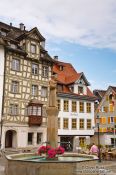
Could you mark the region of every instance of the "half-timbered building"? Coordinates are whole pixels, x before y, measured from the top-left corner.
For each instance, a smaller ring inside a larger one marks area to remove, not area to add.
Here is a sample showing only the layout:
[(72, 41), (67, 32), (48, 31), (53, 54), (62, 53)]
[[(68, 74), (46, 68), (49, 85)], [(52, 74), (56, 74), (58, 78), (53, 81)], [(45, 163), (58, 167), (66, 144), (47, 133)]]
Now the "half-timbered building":
[(31, 31), (26, 30), (25, 26), (21, 23), (19, 28), (0, 22), (0, 108), (1, 112), (0, 116), (1, 120), (1, 143), (3, 148), (7, 148), (10, 147), (15, 148), (37, 146), (41, 143), (46, 141), (46, 123), (47, 119), (44, 113), (44, 106), (47, 105), (49, 96), (49, 81), (51, 78), (51, 73), (53, 61), (45, 49), (45, 39), (36, 27), (30, 30)]

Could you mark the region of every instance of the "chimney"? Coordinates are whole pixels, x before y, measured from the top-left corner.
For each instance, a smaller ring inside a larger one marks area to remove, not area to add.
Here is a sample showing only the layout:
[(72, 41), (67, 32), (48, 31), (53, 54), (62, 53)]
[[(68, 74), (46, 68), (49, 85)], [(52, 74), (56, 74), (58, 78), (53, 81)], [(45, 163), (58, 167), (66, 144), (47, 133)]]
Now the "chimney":
[(10, 21), (10, 27), (12, 27), (12, 23)]
[(21, 23), (18, 25), (20, 26), (20, 30), (23, 31), (25, 26), (23, 25), (25, 24)]
[(54, 56), (54, 60), (58, 61), (58, 56)]

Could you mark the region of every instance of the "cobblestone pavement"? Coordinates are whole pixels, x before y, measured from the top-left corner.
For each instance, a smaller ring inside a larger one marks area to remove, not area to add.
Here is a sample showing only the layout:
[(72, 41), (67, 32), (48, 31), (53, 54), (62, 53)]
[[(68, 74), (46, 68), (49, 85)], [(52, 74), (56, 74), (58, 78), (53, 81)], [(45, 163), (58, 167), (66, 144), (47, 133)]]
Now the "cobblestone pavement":
[[(92, 164), (88, 166), (88, 163), (85, 167), (81, 167), (80, 165), (79, 169), (77, 164), (77, 168), (74, 174), (75, 175), (97, 175), (95, 174), (100, 175), (116, 175), (116, 161), (102, 161), (100, 164), (99, 162), (93, 165)], [(6, 160), (4, 158), (0, 157), (0, 175), (5, 175), (4, 171), (5, 169), (6, 164)]]

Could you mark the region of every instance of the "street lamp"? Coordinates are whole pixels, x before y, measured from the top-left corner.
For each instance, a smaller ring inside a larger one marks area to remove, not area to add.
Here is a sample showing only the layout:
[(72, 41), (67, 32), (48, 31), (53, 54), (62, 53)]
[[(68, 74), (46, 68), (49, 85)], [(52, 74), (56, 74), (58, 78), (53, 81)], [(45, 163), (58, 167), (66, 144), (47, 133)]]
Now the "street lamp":
[(96, 118), (96, 122), (98, 129), (98, 159), (99, 157), (98, 161), (101, 162), (101, 158), (100, 145), (100, 137), (99, 133), (100, 135), (99, 131), (100, 119), (98, 114)]

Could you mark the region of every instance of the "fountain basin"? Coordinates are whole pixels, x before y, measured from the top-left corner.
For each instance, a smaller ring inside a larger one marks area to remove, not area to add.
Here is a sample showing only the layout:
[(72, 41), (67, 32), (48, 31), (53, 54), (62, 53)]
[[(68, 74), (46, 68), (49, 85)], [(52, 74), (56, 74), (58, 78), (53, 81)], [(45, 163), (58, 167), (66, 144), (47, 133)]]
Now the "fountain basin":
[(60, 156), (59, 155), (58, 160), (46, 160), (45, 157), (34, 155), (36, 154), (27, 153), (23, 154), (22, 153), (18, 154), (12, 155), (7, 155), (6, 157), (7, 161), (7, 165), (5, 170), (6, 174), (7, 175), (46, 175), (74, 175), (74, 173), (76, 169), (77, 164), (85, 165), (88, 160), (91, 164), (93, 161), (97, 161), (97, 157), (96, 156), (82, 155), (82, 154), (80, 155), (75, 153), (67, 154), (62, 155), (64, 156)]

